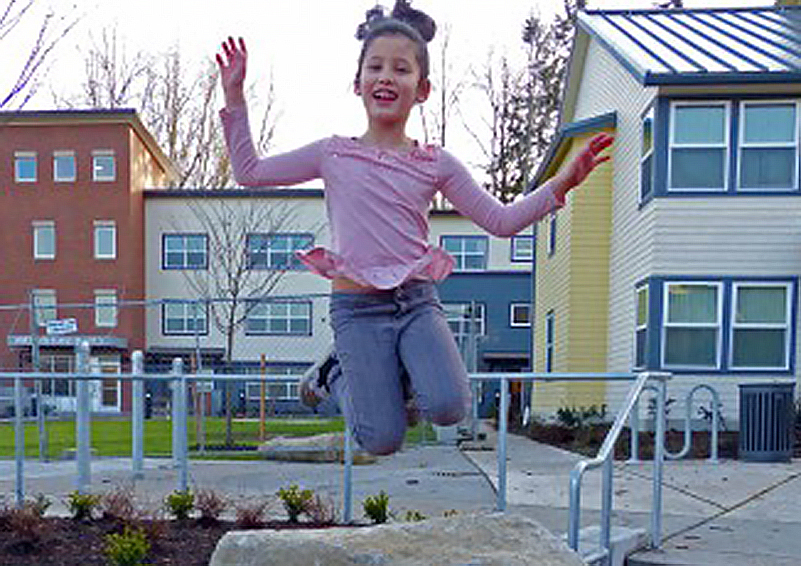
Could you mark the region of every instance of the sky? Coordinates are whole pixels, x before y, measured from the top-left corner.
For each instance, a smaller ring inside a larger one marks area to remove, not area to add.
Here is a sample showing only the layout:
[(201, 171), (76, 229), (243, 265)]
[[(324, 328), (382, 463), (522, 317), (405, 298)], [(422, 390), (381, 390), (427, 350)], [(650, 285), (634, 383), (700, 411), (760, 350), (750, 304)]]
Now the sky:
[[(138, 50), (158, 52), (177, 44), (187, 61), (197, 64), (213, 57), (222, 40), (229, 35), (244, 36), (249, 46), (249, 80), (263, 87), (272, 75), (280, 113), (274, 145), (276, 151), (285, 150), (331, 134), (358, 135), (364, 131), (365, 121), (360, 101), (351, 91), (360, 44), (353, 36), (366, 11), (375, 4), (375, 0), (78, 0), (38, 0), (60, 6), (75, 6), (75, 13), (83, 14), (81, 21), (54, 55), (48, 77), (57, 91), (77, 90), (83, 73), (81, 55), (104, 28), (116, 27), (131, 52)], [(450, 50), (455, 76), (467, 76), (467, 68), (484, 63), (490, 50), (522, 57), (520, 31), (524, 20), (533, 12), (549, 19), (563, 5), (560, 0), (413, 0), (413, 6), (425, 11), (435, 19), (440, 29), (450, 26)], [(481, 160), (474, 141), (463, 131), (455, 131), (448, 148), (470, 165)], [(761, 6), (774, 4), (772, 0), (685, 0), (685, 7)], [(587, 9), (653, 8), (652, 0), (588, 0)], [(49, 89), (42, 89), (41, 94), (27, 107), (34, 108), (53, 107)], [(409, 134), (421, 138), (419, 119), (410, 119)], [(430, 45), (432, 56), (437, 50), (441, 33)], [(4, 56), (0, 53), (0, 70), (4, 67)], [(379, 0), (389, 7), (394, 0)]]

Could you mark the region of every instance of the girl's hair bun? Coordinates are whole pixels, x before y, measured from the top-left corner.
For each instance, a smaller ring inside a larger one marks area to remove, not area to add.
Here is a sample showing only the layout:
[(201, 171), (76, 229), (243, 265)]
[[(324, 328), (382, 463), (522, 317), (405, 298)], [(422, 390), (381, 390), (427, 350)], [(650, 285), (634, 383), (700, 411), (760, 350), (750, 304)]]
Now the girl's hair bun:
[(422, 11), (412, 8), (409, 0), (397, 0), (391, 14), (393, 18), (403, 21), (415, 28), (426, 42), (430, 42), (434, 38), (436, 31), (436, 23), (432, 18)]
[(372, 30), (384, 20), (391, 18), (405, 23), (417, 31), (425, 42), (429, 42), (434, 38), (436, 31), (436, 24), (433, 19), (422, 11), (412, 8), (409, 0), (397, 0), (389, 17), (384, 14), (384, 7), (378, 4), (366, 12), (366, 17), (364, 22), (359, 25), (356, 34), (357, 40), (364, 40)]

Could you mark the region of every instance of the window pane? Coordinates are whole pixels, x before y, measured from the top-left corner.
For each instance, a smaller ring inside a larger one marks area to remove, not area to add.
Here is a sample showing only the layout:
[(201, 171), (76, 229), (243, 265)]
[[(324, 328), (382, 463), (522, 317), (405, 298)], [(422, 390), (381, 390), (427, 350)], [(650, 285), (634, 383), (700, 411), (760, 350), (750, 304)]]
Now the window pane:
[(464, 261), (464, 269), (483, 269), (484, 265), (484, 258), (481, 256), (472, 256), (465, 256)]
[(55, 258), (55, 227), (52, 225), (39, 225), (34, 227), (34, 246), (35, 244), (34, 254), (36, 258)]
[(647, 324), (648, 302), (648, 292), (646, 287), (637, 291), (637, 326), (642, 326)]
[(751, 367), (782, 368), (786, 365), (785, 342), (785, 331), (780, 329), (741, 329), (734, 331), (732, 361), (734, 367)]
[(795, 139), (795, 130), (796, 118), (795, 105), (779, 105), (775, 104), (765, 105), (750, 105), (745, 105), (745, 117), (744, 140), (749, 143), (782, 142), (794, 143)]
[(17, 156), (15, 159), (15, 175), (17, 181), (36, 181), (36, 156)]
[(779, 188), (793, 188), (795, 184), (796, 150), (792, 148), (744, 148), (741, 153), (741, 164), (740, 187), (745, 188), (762, 188), (766, 189)]
[(717, 287), (697, 285), (671, 285), (669, 289), (668, 322), (675, 323), (717, 323)]
[(115, 159), (113, 155), (95, 155), (93, 158), (93, 180), (115, 180)]
[(670, 328), (666, 330), (665, 365), (716, 367), (717, 363), (716, 353), (717, 343), (717, 329), (680, 328)]
[(735, 315), (735, 323), (778, 323), (783, 324), (787, 323), (786, 301), (787, 287), (738, 287), (737, 294), (737, 307)]
[(68, 181), (75, 180), (76, 174), (75, 155), (54, 155), (54, 174), (55, 180)]
[(636, 332), (636, 342), (635, 363), (635, 367), (641, 368), (645, 366), (645, 356), (647, 335), (647, 331), (644, 329)]
[(652, 193), (652, 179), (653, 175), (652, 170), (652, 164), (653, 156), (651, 155), (642, 161), (641, 165), (640, 194), (642, 199), (648, 196)]
[(722, 144), (725, 140), (725, 123), (726, 109), (722, 106), (692, 106), (688, 107), (676, 107), (674, 115), (674, 143), (687, 144)]
[(654, 113), (651, 109), (643, 119), (642, 126), (642, 140), (641, 155), (644, 156), (651, 152), (653, 148), (653, 129)]
[(672, 149), (671, 174), (671, 187), (676, 188), (720, 189), (724, 187), (724, 172), (725, 150), (713, 148)]

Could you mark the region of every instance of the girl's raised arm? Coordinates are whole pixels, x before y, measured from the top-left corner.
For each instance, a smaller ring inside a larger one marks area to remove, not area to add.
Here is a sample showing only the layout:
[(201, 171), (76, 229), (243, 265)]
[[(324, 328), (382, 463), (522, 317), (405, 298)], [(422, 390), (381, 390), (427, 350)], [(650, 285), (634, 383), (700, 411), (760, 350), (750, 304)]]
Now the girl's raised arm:
[(244, 90), (244, 80), (246, 75), (247, 61), (247, 51), (244, 39), (240, 37), (237, 42), (230, 36), (222, 45), (223, 54), (217, 53), (215, 57), (219, 68), (222, 88), (224, 92), (226, 107), (230, 109), (245, 105)]

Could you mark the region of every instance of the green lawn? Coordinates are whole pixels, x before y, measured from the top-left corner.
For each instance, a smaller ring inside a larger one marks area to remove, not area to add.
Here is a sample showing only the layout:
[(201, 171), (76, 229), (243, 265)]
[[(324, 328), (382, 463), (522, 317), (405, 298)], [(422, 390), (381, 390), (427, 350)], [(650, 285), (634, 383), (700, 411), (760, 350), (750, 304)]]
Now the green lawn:
[[(131, 420), (121, 419), (99, 419), (91, 422), (92, 446), (97, 456), (131, 456)], [(344, 421), (340, 418), (330, 419), (269, 419), (266, 423), (267, 437), (284, 436), (305, 436), (344, 431)], [(144, 456), (171, 456), (172, 422), (165, 419), (150, 419), (145, 421)], [(75, 421), (48, 421), (46, 425), (48, 442), (47, 459), (59, 459), (66, 450), (75, 448)], [(234, 444), (254, 446), (259, 443), (259, 420), (233, 420), (233, 430)], [(207, 447), (224, 444), (225, 434), (225, 418), (207, 417), (205, 423)], [(0, 423), (0, 458), (10, 458), (14, 456), (14, 431), (13, 422)], [(38, 428), (35, 422), (25, 424), (25, 455), (29, 458), (39, 458)], [(422, 424), (407, 432), (407, 442), (416, 443), (435, 438), (431, 426)], [(195, 419), (191, 417), (188, 424), (188, 440), (191, 457), (200, 457), (195, 449), (197, 443)], [(257, 458), (256, 454), (244, 452), (222, 456), (248, 459)], [(203, 457), (216, 457), (210, 453)]]

